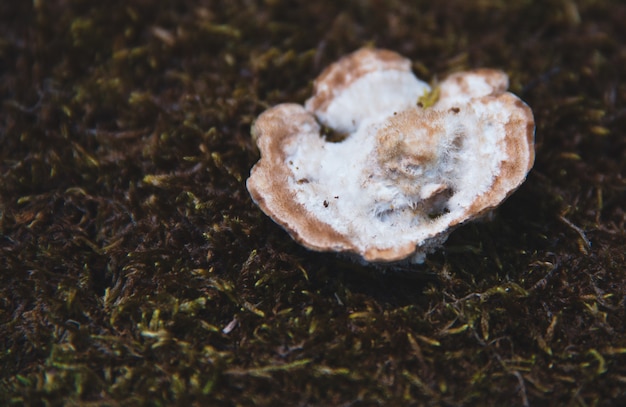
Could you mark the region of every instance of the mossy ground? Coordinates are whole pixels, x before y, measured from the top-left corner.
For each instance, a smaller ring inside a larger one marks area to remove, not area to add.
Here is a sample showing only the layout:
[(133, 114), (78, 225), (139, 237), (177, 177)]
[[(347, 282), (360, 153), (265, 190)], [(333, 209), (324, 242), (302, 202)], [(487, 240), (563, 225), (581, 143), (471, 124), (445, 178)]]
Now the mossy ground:
[[(626, 399), (626, 5), (617, 1), (429, 1), (135, 0), (96, 2), (84, 0), (0, 1), (0, 404), (5, 405), (432, 405), (618, 405)], [(312, 79), (331, 61), (366, 44), (393, 49), (413, 59), (415, 72), (427, 79), (469, 67), (501, 67), (511, 75), (511, 88), (533, 107), (537, 124), (537, 160), (526, 182), (487, 222), (470, 224), (453, 233), (443, 252), (429, 256), (425, 265), (383, 272), (299, 247), (251, 202), (244, 181), (259, 155), (249, 135), (250, 124), (263, 109), (281, 102), (302, 102), (310, 93)]]

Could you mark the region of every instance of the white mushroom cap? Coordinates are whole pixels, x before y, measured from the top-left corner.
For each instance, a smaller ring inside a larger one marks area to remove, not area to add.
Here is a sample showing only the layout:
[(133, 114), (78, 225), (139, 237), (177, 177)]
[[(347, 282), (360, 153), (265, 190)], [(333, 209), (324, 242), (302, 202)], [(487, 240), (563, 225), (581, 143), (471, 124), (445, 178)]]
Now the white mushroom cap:
[[(315, 250), (353, 253), (370, 262), (389, 262), (407, 259), (420, 263), (426, 254), (442, 244), (455, 226), (480, 215), (499, 204), (523, 182), (534, 161), (534, 122), (531, 110), (517, 97), (506, 91), (508, 80), (503, 72), (485, 69), (451, 75), (440, 84), (440, 99), (430, 108), (417, 106), (418, 99), (430, 90), (428, 85), (413, 76), (408, 60), (391, 51), (363, 49), (343, 58), (325, 70), (314, 83), (314, 94), (303, 107), (295, 104), (278, 105), (260, 115), (253, 128), (262, 157), (252, 170), (247, 186), (255, 202), (301, 244)], [(325, 140), (319, 123), (348, 136), (340, 142), (334, 143)]]
[(352, 54), (327, 68), (314, 82), (314, 95), (306, 101), (305, 106), (308, 111), (314, 114), (321, 123), (340, 133), (351, 133), (360, 127), (364, 121), (380, 121), (396, 112), (402, 111), (414, 106), (418, 97), (430, 91), (428, 84), (416, 78), (412, 73), (410, 61), (394, 52), (386, 50), (379, 50), (364, 48)]

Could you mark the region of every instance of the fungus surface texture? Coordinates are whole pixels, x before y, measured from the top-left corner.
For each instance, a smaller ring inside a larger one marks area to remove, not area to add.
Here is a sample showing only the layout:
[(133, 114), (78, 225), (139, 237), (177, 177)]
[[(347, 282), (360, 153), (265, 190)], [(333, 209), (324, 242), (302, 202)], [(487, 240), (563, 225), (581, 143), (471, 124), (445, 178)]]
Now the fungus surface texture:
[(456, 226), (481, 215), (498, 205), (523, 182), (534, 161), (534, 120), (530, 108), (516, 96), (508, 92), (508, 76), (499, 70), (482, 69), (452, 74), (433, 89), (412, 74), (410, 61), (392, 51), (364, 48), (341, 59), (324, 70), (314, 83), (313, 96), (303, 105), (281, 104), (262, 113), (251, 129), (261, 153), (261, 159), (252, 170), (246, 185), (253, 199), (267, 215), (286, 229), (295, 240), (313, 250), (352, 253), (369, 262), (423, 261), (425, 255), (440, 246)]

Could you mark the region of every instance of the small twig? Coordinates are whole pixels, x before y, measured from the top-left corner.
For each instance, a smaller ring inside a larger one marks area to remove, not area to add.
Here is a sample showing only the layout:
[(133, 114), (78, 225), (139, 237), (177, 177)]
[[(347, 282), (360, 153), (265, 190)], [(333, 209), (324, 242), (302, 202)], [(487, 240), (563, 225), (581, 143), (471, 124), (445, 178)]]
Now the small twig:
[(518, 379), (519, 385), (519, 392), (521, 393), (523, 406), (525, 407), (529, 407), (530, 405), (528, 399), (527, 392), (525, 384), (523, 377), (519, 371), (513, 371), (512, 374)]
[(574, 224), (563, 216), (559, 214), (559, 220), (560, 220), (572, 229), (577, 232), (583, 241), (587, 250), (591, 250), (591, 243), (586, 236), (584, 231), (579, 227)]
[(518, 390), (521, 395), (522, 399), (522, 405), (525, 407), (529, 407), (530, 405), (528, 398), (527, 391), (524, 379), (521, 373), (517, 370), (513, 370), (508, 368), (503, 360), (499, 354), (495, 353), (495, 356), (498, 361), (505, 370), (506, 371), (516, 377), (518, 381), (519, 385)]
[(545, 276), (535, 283), (528, 291), (531, 292), (537, 289), (545, 287), (548, 281), (554, 274), (559, 268), (559, 266), (560, 266), (558, 262), (554, 264), (549, 262), (543, 262), (543, 265), (550, 265), (551, 269), (547, 272)]

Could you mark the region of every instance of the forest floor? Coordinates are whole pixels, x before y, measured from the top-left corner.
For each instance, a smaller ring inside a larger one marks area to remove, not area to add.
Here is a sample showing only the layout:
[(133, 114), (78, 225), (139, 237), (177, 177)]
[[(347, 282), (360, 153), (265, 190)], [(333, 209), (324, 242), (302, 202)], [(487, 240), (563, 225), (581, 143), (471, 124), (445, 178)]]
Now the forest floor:
[[(536, 405), (605, 406), (626, 404), (626, 4), (607, 0), (497, 1), (440, 1), (135, 0), (98, 2), (78, 0), (0, 2), (0, 378), (0, 405), (208, 405), (239, 406)], [(268, 107), (284, 102), (302, 103), (311, 93), (312, 80), (331, 62), (367, 44), (392, 50), (412, 59), (415, 73), (428, 82), (460, 70), (482, 67), (499, 68), (510, 74), (511, 89), (532, 107), (536, 122), (536, 162), (526, 181), (488, 220), (465, 225), (454, 232), (444, 247), (420, 265), (383, 269), (355, 264), (332, 253), (315, 253), (302, 248), (253, 204), (244, 183), (259, 154), (249, 132), (253, 120)]]

